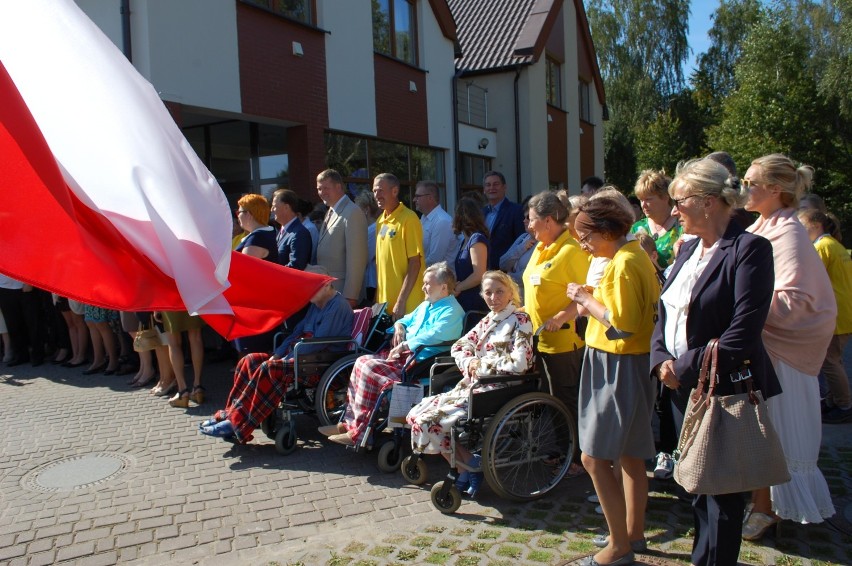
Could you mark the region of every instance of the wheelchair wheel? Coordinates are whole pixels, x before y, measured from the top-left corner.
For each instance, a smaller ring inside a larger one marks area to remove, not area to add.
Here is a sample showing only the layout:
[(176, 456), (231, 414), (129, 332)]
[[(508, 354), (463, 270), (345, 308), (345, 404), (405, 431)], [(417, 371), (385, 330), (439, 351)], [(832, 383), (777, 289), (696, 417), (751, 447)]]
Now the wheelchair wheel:
[(316, 389), (315, 396), (315, 408), (317, 416), (322, 426), (325, 426), (338, 423), (345, 406), (349, 379), (355, 362), (360, 354), (350, 354), (338, 360), (325, 371)]
[(414, 455), (410, 455), (403, 460), (400, 469), (403, 477), (409, 484), (416, 485), (421, 485), (427, 481), (428, 477), (428, 466), (422, 457), (417, 457), (416, 460)]
[(383, 443), (378, 452), (378, 457), (377, 464), (380, 471), (387, 473), (391, 473), (397, 471), (400, 467), (401, 462), (403, 458), (403, 452), (402, 448), (397, 440), (393, 440)]
[(297, 445), (296, 431), (295, 430), (291, 423), (284, 423), (275, 435), (275, 447), (277, 452), (282, 455), (289, 455), (296, 449)]
[(447, 514), (451, 514), (458, 510), (462, 501), (460, 492), (455, 485), (451, 486), (446, 496), (442, 496), (441, 493), (445, 480), (436, 483), (431, 490), (431, 501), (434, 507), (442, 513)]
[(261, 430), (270, 440), (275, 440), (276, 436), (276, 415), (273, 413), (263, 420), (261, 424)]
[(541, 497), (556, 486), (568, 470), (577, 440), (576, 432), (570, 412), (560, 400), (546, 393), (532, 392), (517, 397), (503, 406), (491, 420), (484, 437), (482, 457), (482, 467), (487, 482), (494, 492), (504, 498), (517, 501), (526, 501)]

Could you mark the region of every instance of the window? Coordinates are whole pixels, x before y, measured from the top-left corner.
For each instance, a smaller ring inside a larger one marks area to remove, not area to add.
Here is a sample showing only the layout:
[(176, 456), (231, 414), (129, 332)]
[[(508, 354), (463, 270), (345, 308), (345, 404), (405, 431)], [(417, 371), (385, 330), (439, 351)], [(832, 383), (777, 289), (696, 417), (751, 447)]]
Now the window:
[(412, 197), (417, 181), (427, 179), (436, 181), (440, 187), (445, 188), (444, 167), (444, 155), (442, 151), (429, 148), (333, 133), (328, 132), (325, 137), (327, 166), (336, 170), (342, 175), (349, 191), (354, 195), (365, 187), (372, 189), (372, 180), (378, 173), (387, 172), (396, 175), (400, 181), (400, 199), (409, 207), (414, 206)]
[(579, 116), (581, 120), (591, 123), (592, 121), (591, 117), (590, 84), (581, 79), (578, 81), (579, 87)]
[(401, 60), (413, 65), (417, 64), (416, 44), (417, 40), (415, 7), (414, 0), (372, 0), (374, 48), (375, 51)]
[(313, 0), (243, 0), (244, 2), (261, 7), (283, 16), (308, 24), (312, 24), (312, 4)]
[(467, 193), (473, 191), (481, 193), (484, 174), (491, 170), (491, 159), (489, 158), (470, 154), (459, 154), (460, 180), (460, 197), (462, 197)]
[(561, 96), (561, 65), (555, 60), (550, 57), (546, 57), (546, 79), (547, 103), (553, 106), (561, 108), (562, 103)]

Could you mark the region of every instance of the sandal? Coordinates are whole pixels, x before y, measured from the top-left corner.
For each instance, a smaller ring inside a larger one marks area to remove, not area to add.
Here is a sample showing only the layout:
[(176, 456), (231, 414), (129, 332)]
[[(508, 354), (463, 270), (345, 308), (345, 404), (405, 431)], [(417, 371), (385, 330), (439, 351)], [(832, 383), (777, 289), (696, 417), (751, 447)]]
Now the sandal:
[(198, 385), (193, 387), (191, 394), (188, 398), (197, 404), (203, 404), (205, 397), (205, 393), (206, 389), (200, 385)]
[(181, 391), (169, 400), (169, 406), (177, 408), (189, 408), (190, 389), (185, 389)]

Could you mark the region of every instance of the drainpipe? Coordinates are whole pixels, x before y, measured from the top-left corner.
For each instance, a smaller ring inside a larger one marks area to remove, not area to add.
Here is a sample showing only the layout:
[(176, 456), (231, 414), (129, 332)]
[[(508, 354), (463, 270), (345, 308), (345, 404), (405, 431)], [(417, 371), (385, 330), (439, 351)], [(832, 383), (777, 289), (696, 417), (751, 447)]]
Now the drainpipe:
[(132, 58), (130, 16), (130, 0), (121, 0), (120, 8), (122, 36), (122, 49), (123, 53), (128, 60), (132, 62)]
[(515, 202), (521, 202), (521, 160), (520, 137), (519, 97), (519, 81), (521, 70), (519, 65), (515, 68), (514, 89), (514, 108), (515, 130), (516, 164), (516, 195)]
[[(457, 90), (458, 80), (461, 75), (461, 70), (456, 70), (451, 81), (453, 112), (452, 110), (453, 120), (453, 151), (454, 173), (456, 192), (456, 197), (458, 197), (461, 183), (461, 176), (459, 164), (460, 154), (459, 127), (458, 104), (458, 88)], [(446, 210), (450, 210), (449, 193), (447, 193), (445, 202)], [(453, 206), (458, 199), (454, 199)]]

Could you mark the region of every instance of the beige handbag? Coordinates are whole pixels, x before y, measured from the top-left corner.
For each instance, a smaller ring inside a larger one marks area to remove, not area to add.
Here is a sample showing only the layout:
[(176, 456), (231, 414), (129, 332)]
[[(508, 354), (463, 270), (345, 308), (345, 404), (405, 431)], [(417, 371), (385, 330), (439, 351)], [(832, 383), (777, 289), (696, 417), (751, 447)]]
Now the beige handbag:
[(717, 376), (718, 340), (713, 338), (709, 343), (703, 357), (697, 388), (691, 393), (675, 457), (674, 478), (688, 493), (712, 495), (743, 492), (788, 482), (790, 477), (780, 441), (766, 411), (766, 406), (761, 393), (753, 390), (753, 381), (748, 371), (731, 374), (732, 381), (742, 383), (745, 393), (721, 396), (713, 395), (718, 380), (729, 376)]
[(158, 347), (168, 344), (167, 336), (160, 331), (156, 325), (152, 314), (150, 321), (150, 327), (144, 330), (141, 321), (139, 327), (134, 337), (133, 346), (135, 352), (143, 352), (153, 350)]

